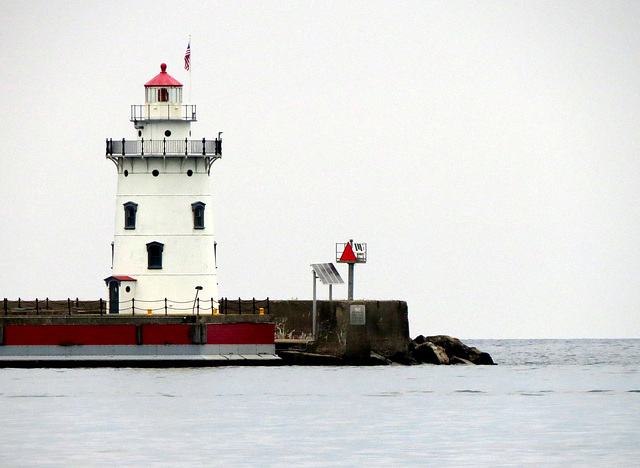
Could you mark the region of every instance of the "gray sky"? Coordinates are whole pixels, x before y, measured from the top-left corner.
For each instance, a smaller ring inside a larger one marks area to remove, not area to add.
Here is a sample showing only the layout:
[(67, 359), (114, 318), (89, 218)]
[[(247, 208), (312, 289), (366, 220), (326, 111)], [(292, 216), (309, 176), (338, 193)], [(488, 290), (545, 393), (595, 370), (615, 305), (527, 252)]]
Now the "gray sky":
[[(223, 159), (212, 166), (220, 295), (234, 298), (311, 299), (312, 289), (311, 263), (335, 261), (335, 242), (368, 242), (368, 264), (355, 266), (355, 298), (407, 300), (412, 335), (445, 333), (464, 338), (640, 337), (640, 179), (640, 3), (607, 1), (454, 2), (426, 1), (309, 1), (231, 2), (31, 2), (1, 1), (0, 193), (3, 227), (0, 233), (0, 296), (14, 298), (108, 297), (102, 279), (109, 275), (115, 204), (115, 166), (104, 158), (105, 138), (135, 138), (129, 115), (130, 105), (144, 103), (143, 84), (157, 74), (162, 61), (199, 108), (192, 135), (211, 138), (224, 131)], [(189, 34), (192, 38), (192, 86), (182, 63)], [(346, 298), (346, 286), (334, 287), (334, 297)], [(320, 297), (327, 298), (327, 287), (319, 287)], [(337, 266), (346, 280), (346, 265)]]

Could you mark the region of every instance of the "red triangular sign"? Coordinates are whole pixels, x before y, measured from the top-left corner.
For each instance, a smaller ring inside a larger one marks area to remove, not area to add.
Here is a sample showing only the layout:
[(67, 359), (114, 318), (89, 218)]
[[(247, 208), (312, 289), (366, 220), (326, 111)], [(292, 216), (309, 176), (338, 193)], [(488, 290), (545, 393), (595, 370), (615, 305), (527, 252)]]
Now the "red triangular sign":
[(340, 258), (340, 262), (356, 262), (357, 260), (350, 243), (347, 243), (341, 257)]

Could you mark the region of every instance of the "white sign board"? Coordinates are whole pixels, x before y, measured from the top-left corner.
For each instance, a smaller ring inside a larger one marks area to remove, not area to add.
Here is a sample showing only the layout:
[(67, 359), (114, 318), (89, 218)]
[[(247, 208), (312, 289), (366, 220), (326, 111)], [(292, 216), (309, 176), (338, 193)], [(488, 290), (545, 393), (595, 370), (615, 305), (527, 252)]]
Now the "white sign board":
[(364, 304), (352, 304), (350, 307), (350, 325), (366, 325), (366, 309)]

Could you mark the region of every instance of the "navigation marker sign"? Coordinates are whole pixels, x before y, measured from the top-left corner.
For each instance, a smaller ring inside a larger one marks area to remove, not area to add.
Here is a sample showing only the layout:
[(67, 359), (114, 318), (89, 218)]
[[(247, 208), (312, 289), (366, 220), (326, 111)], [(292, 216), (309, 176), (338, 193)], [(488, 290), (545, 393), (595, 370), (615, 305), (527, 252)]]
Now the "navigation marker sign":
[(347, 243), (336, 243), (336, 261), (340, 263), (366, 263), (367, 257), (367, 243), (354, 243), (352, 239)]
[(356, 262), (357, 260), (350, 243), (346, 243), (345, 246), (344, 250), (339, 260), (337, 261), (342, 262)]
[(340, 263), (347, 263), (349, 268), (348, 283), (348, 300), (353, 300), (354, 267), (355, 263), (366, 263), (367, 257), (367, 243), (354, 243), (352, 239), (347, 243), (344, 244), (336, 243), (336, 261)]

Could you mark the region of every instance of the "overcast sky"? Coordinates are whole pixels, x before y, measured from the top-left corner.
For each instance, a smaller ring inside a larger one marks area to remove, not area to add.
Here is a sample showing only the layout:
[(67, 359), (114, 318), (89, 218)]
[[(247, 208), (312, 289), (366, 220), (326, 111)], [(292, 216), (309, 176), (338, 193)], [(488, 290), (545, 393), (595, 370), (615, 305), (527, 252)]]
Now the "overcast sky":
[[(368, 243), (368, 263), (355, 267), (355, 298), (407, 300), (412, 334), (448, 334), (464, 338), (527, 338), (640, 337), (640, 2), (603, 1), (281, 1), (247, 2), (234, 0), (219, 2), (110, 2), (1, 1), (0, 140), (0, 297), (106, 298), (114, 224), (116, 169), (104, 156), (106, 138), (135, 138), (129, 105), (144, 103), (144, 83), (158, 74), (160, 62), (168, 63), (168, 72), (185, 85), (185, 98), (198, 106), (198, 121), (192, 126), (194, 138), (213, 138), (223, 130), (223, 157), (212, 168), (220, 295), (234, 298), (311, 299), (311, 263), (335, 261), (335, 243), (351, 240)], [(189, 33), (192, 37), (192, 77), (182, 67)], [(347, 286), (334, 287), (335, 298), (346, 298)], [(326, 286), (319, 286), (320, 298), (328, 297)], [(347, 265), (337, 265), (346, 281)]]

